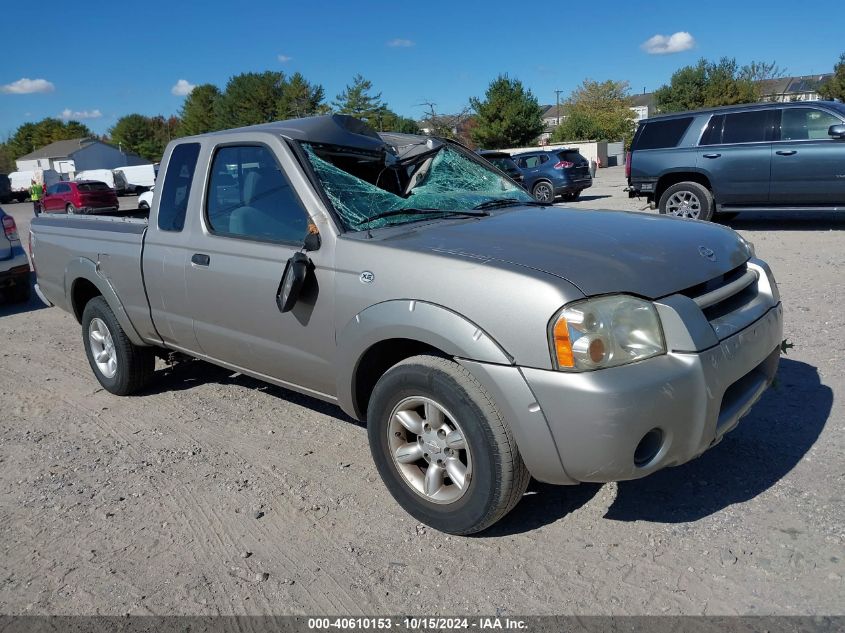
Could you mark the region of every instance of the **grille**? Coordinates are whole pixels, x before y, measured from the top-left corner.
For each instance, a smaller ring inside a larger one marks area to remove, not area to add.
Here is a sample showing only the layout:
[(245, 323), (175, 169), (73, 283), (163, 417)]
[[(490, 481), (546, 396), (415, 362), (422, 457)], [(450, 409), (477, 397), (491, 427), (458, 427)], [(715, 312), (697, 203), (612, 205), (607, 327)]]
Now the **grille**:
[(757, 271), (744, 264), (720, 276), (686, 290), (680, 293), (690, 298), (701, 308), (706, 317), (711, 323), (752, 303), (758, 297), (758, 288), (757, 283), (759, 276)]

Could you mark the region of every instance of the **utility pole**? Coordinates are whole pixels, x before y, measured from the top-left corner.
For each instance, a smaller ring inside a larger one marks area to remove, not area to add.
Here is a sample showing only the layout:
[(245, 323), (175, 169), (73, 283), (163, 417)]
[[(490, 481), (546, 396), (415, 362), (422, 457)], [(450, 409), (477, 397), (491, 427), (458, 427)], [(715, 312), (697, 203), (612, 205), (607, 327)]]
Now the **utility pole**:
[(560, 95), (562, 91), (563, 90), (555, 90), (556, 98), (556, 116), (557, 124), (559, 127), (560, 123)]

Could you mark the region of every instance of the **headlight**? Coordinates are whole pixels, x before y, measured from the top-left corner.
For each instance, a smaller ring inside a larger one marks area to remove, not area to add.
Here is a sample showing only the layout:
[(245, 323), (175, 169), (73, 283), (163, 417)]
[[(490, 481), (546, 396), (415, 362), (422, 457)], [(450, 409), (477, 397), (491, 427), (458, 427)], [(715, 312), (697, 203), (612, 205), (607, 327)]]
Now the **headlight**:
[(555, 368), (566, 371), (579, 371), (599, 369), (621, 365), (641, 360), (665, 353), (666, 349), (659, 318), (652, 302), (626, 295), (613, 295), (575, 302), (564, 307), (551, 323), (550, 341)]

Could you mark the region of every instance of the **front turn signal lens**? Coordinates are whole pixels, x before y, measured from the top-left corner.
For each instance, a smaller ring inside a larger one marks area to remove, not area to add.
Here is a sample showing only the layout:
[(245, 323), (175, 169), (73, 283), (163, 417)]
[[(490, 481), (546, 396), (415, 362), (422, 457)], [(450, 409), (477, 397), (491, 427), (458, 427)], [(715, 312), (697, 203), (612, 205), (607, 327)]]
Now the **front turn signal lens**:
[(560, 317), (555, 324), (553, 330), (554, 342), (554, 346), (558, 364), (559, 367), (567, 367), (572, 368), (575, 364), (571, 340), (569, 334), (568, 323), (564, 317)]

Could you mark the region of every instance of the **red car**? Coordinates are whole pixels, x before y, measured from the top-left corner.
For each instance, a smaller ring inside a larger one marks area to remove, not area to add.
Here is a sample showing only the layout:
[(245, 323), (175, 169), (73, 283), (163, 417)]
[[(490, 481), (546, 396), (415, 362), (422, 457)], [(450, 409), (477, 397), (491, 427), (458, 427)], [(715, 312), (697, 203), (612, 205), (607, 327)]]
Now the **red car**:
[(115, 191), (106, 184), (98, 181), (72, 181), (68, 182), (58, 182), (48, 187), (42, 200), (42, 208), (44, 212), (87, 213), (110, 212), (117, 211), (119, 207), (118, 199)]

